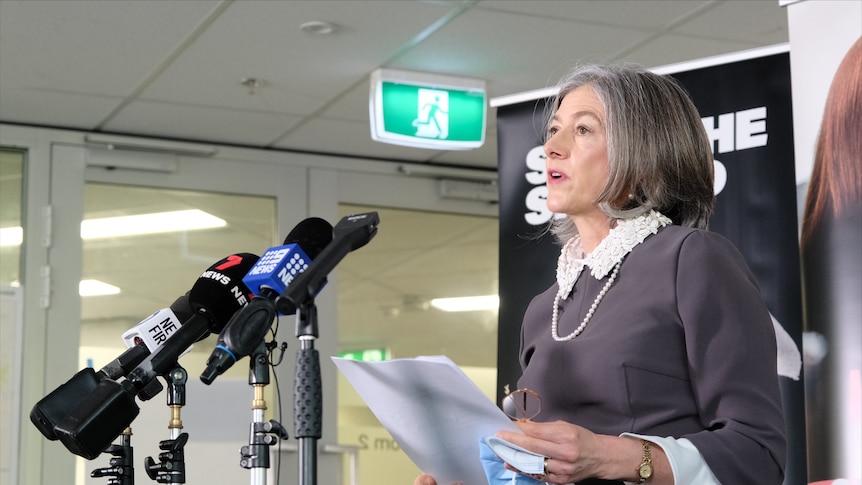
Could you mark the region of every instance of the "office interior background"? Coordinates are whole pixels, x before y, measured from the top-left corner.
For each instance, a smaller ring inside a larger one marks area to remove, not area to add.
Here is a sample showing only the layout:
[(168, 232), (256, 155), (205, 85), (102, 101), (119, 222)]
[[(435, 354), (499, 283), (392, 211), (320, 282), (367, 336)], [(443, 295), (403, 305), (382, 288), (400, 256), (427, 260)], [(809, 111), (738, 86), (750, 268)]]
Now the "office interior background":
[[(489, 106), (484, 145), (472, 150), (432, 150), (379, 143), (369, 137), (369, 76), (379, 67), (483, 80), (492, 99), (548, 88), (578, 62), (629, 61), (656, 67), (788, 44), (794, 71), (794, 118), (818, 120), (828, 82), (847, 46), (860, 35), (859, 0), (513, 1), (494, 0), (284, 1), (226, 0), (144, 1), (0, 0), (0, 200), (2, 312), (2, 368), (0, 482), (27, 484), (97, 484), (107, 479), (89, 477), (93, 469), (107, 466), (107, 455), (87, 462), (41, 436), (26, 418), (33, 404), (84, 366), (100, 367), (123, 351), (122, 333), (187, 291), (204, 268), (232, 252), (262, 253), (306, 217), (322, 217), (334, 224), (346, 214), (377, 211), (381, 220), (378, 236), (343, 260), (318, 298), (320, 335), (316, 343), (323, 369), (324, 425), (319, 464), (320, 483), (404, 484), (419, 472), (331, 364), (328, 356), (360, 351), (389, 358), (445, 354), (466, 371), (489, 397), (494, 397), (497, 330), (495, 309), (445, 313), (430, 304), (434, 298), (495, 295), (497, 286), (496, 138), (494, 108)], [(197, 380), (216, 339), (210, 335), (179, 360), (189, 373), (188, 402), (182, 414), (188, 432), (187, 483), (231, 483), (249, 480), (239, 463), (239, 447), (247, 443), (252, 399), (246, 358), (208, 387)], [(211, 227), (129, 236), (83, 232), (108, 218), (199, 209), (213, 218)], [(292, 431), (293, 357), (298, 346), (292, 317), (281, 317), (276, 339), (289, 345), (267, 391), (268, 414)], [(147, 483), (142, 457), (158, 455), (158, 441), (168, 438), (165, 392), (141, 404), (141, 416), (132, 424), (138, 482)], [(273, 453), (270, 483), (296, 483), (296, 440), (285, 440)], [(797, 180), (804, 195), (817, 122), (795, 132)], [(110, 284), (117, 293), (86, 297), (83, 280)], [(796, 70), (822, 72), (820, 85), (797, 83)], [(797, 85), (811, 94), (797, 101)]]

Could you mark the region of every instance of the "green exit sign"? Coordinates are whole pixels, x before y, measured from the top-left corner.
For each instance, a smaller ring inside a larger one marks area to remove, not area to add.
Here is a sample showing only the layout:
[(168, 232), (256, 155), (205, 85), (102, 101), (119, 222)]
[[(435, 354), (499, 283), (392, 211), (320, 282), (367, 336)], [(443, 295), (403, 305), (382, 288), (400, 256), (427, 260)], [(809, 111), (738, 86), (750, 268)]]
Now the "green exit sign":
[(388, 350), (383, 348), (379, 349), (371, 349), (351, 350), (339, 352), (338, 357), (358, 361), (375, 362), (388, 360), (389, 356)]
[(487, 109), (484, 81), (412, 72), (380, 69), (372, 73), (370, 106), (371, 118), (371, 135), (375, 141), (422, 148), (449, 150), (462, 150), (480, 147), (484, 143)]

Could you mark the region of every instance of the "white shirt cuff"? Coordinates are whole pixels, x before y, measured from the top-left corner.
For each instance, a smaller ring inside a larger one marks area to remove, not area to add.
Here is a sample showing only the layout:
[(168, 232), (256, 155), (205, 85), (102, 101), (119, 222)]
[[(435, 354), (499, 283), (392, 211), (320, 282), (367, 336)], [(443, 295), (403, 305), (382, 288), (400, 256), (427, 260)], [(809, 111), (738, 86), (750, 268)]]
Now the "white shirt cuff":
[[(661, 437), (624, 433), (620, 437), (632, 437), (646, 440), (662, 448), (670, 464), (675, 484), (687, 484), (696, 483), (700, 485), (721, 485), (714, 475), (697, 448), (688, 440), (684, 438)], [(634, 482), (624, 482), (630, 485)]]

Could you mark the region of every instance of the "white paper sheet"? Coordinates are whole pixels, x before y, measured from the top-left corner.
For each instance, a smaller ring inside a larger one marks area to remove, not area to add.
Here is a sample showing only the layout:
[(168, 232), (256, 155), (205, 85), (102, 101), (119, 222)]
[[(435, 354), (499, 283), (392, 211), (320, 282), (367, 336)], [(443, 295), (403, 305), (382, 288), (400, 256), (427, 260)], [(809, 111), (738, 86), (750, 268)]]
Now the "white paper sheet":
[(333, 362), (349, 381), (381, 423), (389, 432), (408, 456), (423, 472), (433, 475), (441, 485), (460, 482), (466, 485), (484, 485), (488, 483), (479, 456), (479, 439), (502, 430), (519, 431), (512, 421), (446, 356), (434, 356), (376, 362), (362, 362), (332, 357)]

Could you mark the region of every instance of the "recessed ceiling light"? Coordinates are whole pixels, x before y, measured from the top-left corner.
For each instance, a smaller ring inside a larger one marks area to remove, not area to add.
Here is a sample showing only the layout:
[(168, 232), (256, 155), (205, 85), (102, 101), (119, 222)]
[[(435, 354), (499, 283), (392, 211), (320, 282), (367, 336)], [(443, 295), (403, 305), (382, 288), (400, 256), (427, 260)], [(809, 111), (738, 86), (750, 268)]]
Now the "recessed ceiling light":
[(330, 22), (322, 21), (310, 21), (304, 23), (300, 25), (300, 28), (303, 32), (316, 35), (328, 35), (334, 33), (337, 29), (336, 25)]

